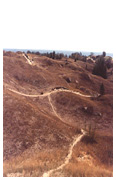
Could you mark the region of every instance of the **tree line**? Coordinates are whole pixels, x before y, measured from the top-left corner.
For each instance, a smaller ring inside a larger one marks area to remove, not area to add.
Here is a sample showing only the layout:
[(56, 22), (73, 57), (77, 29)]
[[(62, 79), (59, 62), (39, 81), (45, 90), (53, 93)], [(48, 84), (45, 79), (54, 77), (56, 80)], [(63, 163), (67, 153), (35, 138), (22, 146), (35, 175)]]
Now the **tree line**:
[[(100, 76), (106, 79), (107, 77), (107, 69), (111, 68), (112, 67), (111, 60), (110, 56), (108, 61), (105, 61), (106, 52), (103, 52), (102, 55), (94, 56), (94, 53), (90, 53), (89, 57), (91, 57), (95, 62), (95, 64), (93, 68), (92, 74)], [(55, 59), (59, 60), (63, 58), (67, 58), (68, 56), (63, 54), (64, 53), (56, 53), (55, 51), (51, 52), (41, 53), (38, 51), (34, 52), (36, 51), (27, 51), (27, 53), (28, 53), (44, 56), (51, 58), (55, 60)], [(74, 52), (76, 53), (72, 53), (70, 56), (69, 54), (69, 58), (73, 59), (74, 61), (75, 62), (79, 60), (85, 62), (87, 61), (88, 56), (86, 56), (82, 55), (81, 51), (80, 53), (78, 52)], [(87, 70), (87, 66), (86, 64), (86, 68)]]
[(67, 55), (65, 55), (62, 53), (56, 53), (55, 51), (51, 52), (41, 53), (39, 51), (35, 52), (31, 51), (33, 52), (30, 51), (27, 51), (27, 53), (29, 53), (39, 55), (48, 57), (54, 59), (62, 59), (63, 57), (67, 58)]

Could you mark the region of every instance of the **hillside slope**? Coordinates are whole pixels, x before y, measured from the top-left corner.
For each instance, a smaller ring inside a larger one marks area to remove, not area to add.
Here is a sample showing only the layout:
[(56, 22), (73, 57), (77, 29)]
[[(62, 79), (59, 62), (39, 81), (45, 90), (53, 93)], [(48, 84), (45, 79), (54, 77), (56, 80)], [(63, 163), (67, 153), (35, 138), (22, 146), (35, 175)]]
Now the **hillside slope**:
[[(95, 130), (95, 143), (89, 143), (90, 149), (89, 154), (93, 160), (93, 166), (97, 166), (94, 176), (112, 176), (112, 159), (113, 149), (112, 145), (113, 119), (113, 78), (110, 74), (107, 79), (92, 74), (92, 71), (94, 64), (80, 61), (74, 62), (74, 60), (70, 58), (63, 58), (59, 60), (52, 59), (44, 56), (33, 54), (25, 54), (21, 52), (13, 53), (15, 52), (3, 52), (3, 63), (4, 72), (3, 76), (4, 94), (3, 96), (4, 100), (3, 143), (4, 157), (4, 176), (42, 176), (42, 174), (49, 170), (60, 166), (67, 155), (69, 147), (75, 136), (79, 136), (81, 133), (81, 129), (86, 129), (86, 131)], [(71, 165), (75, 169), (77, 165), (85, 163), (84, 166), (88, 165), (88, 161), (84, 162), (80, 162), (76, 155), (72, 154), (72, 158), (67, 166), (50, 176), (83, 176), (76, 173), (71, 170)], [(88, 145), (86, 137), (74, 147), (74, 152), (80, 153), (87, 153)], [(105, 95), (99, 96), (101, 83), (103, 83), (105, 88)], [(104, 158), (103, 151), (105, 149), (107, 161), (103, 161)], [(89, 169), (86, 176), (93, 176)], [(99, 153), (98, 150), (101, 146), (101, 143), (103, 146)], [(79, 149), (82, 148), (82, 152)], [(74, 171), (78, 171), (78, 168)]]

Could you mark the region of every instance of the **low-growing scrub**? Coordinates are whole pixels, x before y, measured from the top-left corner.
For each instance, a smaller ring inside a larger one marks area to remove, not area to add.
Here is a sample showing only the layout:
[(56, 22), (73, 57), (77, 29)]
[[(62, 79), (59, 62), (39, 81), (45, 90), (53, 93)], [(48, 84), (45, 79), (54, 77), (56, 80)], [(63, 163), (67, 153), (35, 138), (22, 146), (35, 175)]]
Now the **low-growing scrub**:
[(64, 172), (65, 176), (72, 177), (112, 177), (112, 172), (98, 166), (90, 166), (86, 163), (80, 162), (78, 163), (70, 163), (64, 168)]
[(88, 144), (91, 143), (89, 144), (97, 143), (94, 137), (92, 136), (87, 135), (83, 137), (81, 141), (87, 144)]
[(63, 149), (55, 149), (53, 152), (53, 149), (50, 153), (50, 151), (38, 152), (34, 152), (36, 153), (32, 155), (27, 153), (27, 154), (25, 153), (22, 155), (15, 158), (13, 158), (4, 162), (3, 166), (4, 172), (3, 176), (6, 177), (11, 175), (12, 176), (34, 177), (38, 177), (42, 176), (43, 173), (49, 170), (57, 167), (62, 164), (64, 160), (67, 155), (68, 151), (68, 148), (67, 150), (62, 148)]

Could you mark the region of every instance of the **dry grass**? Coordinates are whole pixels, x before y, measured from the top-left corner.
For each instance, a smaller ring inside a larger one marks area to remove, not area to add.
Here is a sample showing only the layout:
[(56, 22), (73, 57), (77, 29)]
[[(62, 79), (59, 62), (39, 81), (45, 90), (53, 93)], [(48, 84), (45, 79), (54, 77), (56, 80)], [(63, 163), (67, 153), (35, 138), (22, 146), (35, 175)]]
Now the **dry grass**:
[[(91, 143), (91, 140), (90, 143), (86, 142), (86, 139), (85, 139), (80, 142), (74, 147), (71, 161), (65, 166), (61, 173), (63, 176), (70, 177), (112, 177), (113, 175), (113, 141), (112, 136), (102, 136), (96, 135), (95, 139), (96, 141)], [(60, 176), (60, 173), (59, 174)]]
[[(74, 176), (78, 177), (97, 176), (112, 176), (113, 156), (113, 143), (112, 139), (113, 115), (112, 110), (113, 106), (113, 102), (112, 94), (113, 84), (111, 80), (96, 76), (91, 74), (93, 65), (89, 64), (80, 61), (75, 62), (71, 59), (68, 59), (69, 64), (65, 65), (65, 58), (61, 61), (52, 60), (43, 56), (36, 56), (38, 58), (34, 60), (35, 66), (30, 66), (22, 55), (18, 53), (6, 52), (8, 53), (4, 53), (4, 85), (6, 85), (4, 92), (4, 176), (12, 176), (35, 177), (42, 176), (43, 173), (57, 167), (63, 163), (69, 149), (69, 145), (72, 141), (74, 135), (79, 133), (78, 128), (84, 128), (86, 120), (87, 126), (97, 124), (97, 131), (95, 135), (95, 141), (91, 141), (90, 137), (86, 136), (74, 147), (73, 151), (72, 158), (67, 166), (59, 172), (55, 172), (55, 176)], [(65, 122), (60, 121), (54, 114), (47, 98), (30, 98), (21, 96), (7, 90), (8, 86), (10, 88), (26, 94), (38, 94), (51, 91), (52, 88), (59, 87), (63, 87), (86, 94), (94, 95), (99, 94), (100, 83), (103, 83), (105, 88), (105, 95), (98, 98), (93, 98), (80, 97), (80, 96), (65, 92), (55, 93), (51, 95), (52, 103), (57, 113)], [(71, 79), (71, 83), (67, 83), (64, 76)], [(93, 108), (93, 112), (85, 111), (86, 107), (89, 109)], [(86, 71), (85, 67), (86, 64), (88, 67)], [(34, 57), (35, 55), (29, 55)]]
[[(73, 150), (72, 158), (68, 164), (61, 170), (57, 172), (52, 173), (51, 176), (55, 176), (61, 177), (59, 176), (68, 177), (112, 177), (113, 167), (112, 146), (112, 137), (98, 136), (97, 134), (96, 139), (96, 143), (86, 143), (83, 140), (76, 145)], [(61, 165), (64, 161), (64, 160), (68, 153), (68, 151), (69, 145), (68, 148), (61, 149), (57, 149), (47, 150), (43, 152), (35, 152), (31, 157), (31, 154), (25, 152), (20, 156), (15, 157), (17, 158), (13, 158), (4, 162), (4, 176), (9, 176), (36, 177), (41, 177), (43, 173), (56, 168)]]
[(72, 158), (69, 164), (64, 168), (63, 173), (66, 175), (64, 176), (81, 177), (112, 177), (113, 175), (113, 140), (112, 136), (101, 136), (97, 134), (96, 133), (95, 142), (90, 143), (92, 142), (88, 143), (88, 138), (86, 143), (86, 137), (85, 139), (83, 138), (81, 142), (76, 145), (73, 151)]
[(13, 158), (4, 162), (3, 168), (4, 170), (4, 176), (8, 176), (9, 174), (13, 173), (13, 175), (16, 175), (16, 173), (20, 173), (20, 176), (25, 176), (23, 177), (29, 176), (34, 177), (38, 177), (42, 176), (43, 173), (51, 169), (53, 169), (62, 164), (64, 160), (64, 159), (67, 155), (67, 151), (69, 150), (63, 149), (54, 149), (56, 150), (49, 151), (39, 152), (31, 155), (24, 153), (20, 156), (18, 156), (15, 158)]
[(92, 142), (91, 144), (91, 140), (88, 144), (88, 140), (86, 143), (86, 137), (85, 139), (83, 138), (75, 147), (73, 151), (73, 162), (74, 162), (76, 158), (76, 161), (78, 157), (83, 156), (83, 152), (85, 155), (89, 155), (93, 158), (94, 162), (92, 162), (96, 165), (101, 165), (101, 164), (107, 168), (112, 167), (113, 165), (113, 140), (112, 136), (103, 136), (96, 134), (94, 140), (95, 138), (95, 142)]
[(99, 166), (89, 166), (88, 163), (84, 162), (80, 162), (78, 163), (70, 163), (64, 168), (64, 172), (65, 176), (72, 177), (112, 177), (112, 171), (108, 170), (106, 170), (106, 169)]

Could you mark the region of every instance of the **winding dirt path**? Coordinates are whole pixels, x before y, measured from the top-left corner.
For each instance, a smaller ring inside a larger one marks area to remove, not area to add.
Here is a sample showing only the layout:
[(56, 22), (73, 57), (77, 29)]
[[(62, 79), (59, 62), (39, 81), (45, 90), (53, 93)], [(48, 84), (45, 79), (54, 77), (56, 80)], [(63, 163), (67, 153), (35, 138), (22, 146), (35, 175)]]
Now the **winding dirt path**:
[(47, 92), (43, 94), (31, 95), (22, 93), (12, 89), (8, 88), (6, 88), (13, 92), (23, 96), (32, 97), (37, 97), (44, 96), (42, 97), (48, 96), (54, 93), (59, 92), (68, 92), (78, 95), (85, 97), (93, 97), (93, 96), (81, 94), (82, 93), (78, 92), (66, 89), (61, 89), (63, 88), (59, 89), (55, 89), (49, 92)]
[(48, 95), (49, 102), (51, 106), (53, 111), (56, 116), (57, 117), (61, 120), (62, 120), (55, 110), (55, 109), (52, 103), (50, 95)]
[[(61, 120), (63, 121), (60, 116), (59, 116), (55, 110), (53, 105), (51, 99), (50, 95), (57, 92), (71, 92), (71, 93), (86, 97), (92, 97), (89, 95), (85, 95), (78, 92), (76, 92), (74, 91), (61, 88), (62, 89), (55, 89), (50, 92), (47, 92), (43, 94), (39, 95), (29, 95), (22, 93), (19, 92), (12, 89), (8, 88), (9, 90), (20, 95), (26, 96), (29, 97), (37, 97), (44, 96), (48, 96), (48, 99), (53, 111), (56, 116), (57, 117)], [(81, 130), (82, 134), (78, 136), (75, 137), (71, 145), (70, 144), (69, 152), (66, 158), (65, 159), (64, 163), (62, 164), (58, 167), (54, 169), (52, 169), (49, 171), (44, 173), (42, 177), (49, 177), (51, 173), (52, 173), (61, 169), (63, 169), (64, 166), (68, 164), (70, 159), (72, 158), (72, 154), (74, 146), (77, 144), (86, 133), (82, 128)]]
[(50, 96), (51, 94), (59, 92), (71, 92), (71, 93), (86, 97), (93, 97), (91, 96), (82, 94), (78, 92), (73, 91), (64, 89), (63, 88), (59, 89), (55, 89), (49, 92), (43, 93), (45, 94), (31, 95), (25, 94), (9, 88), (8, 89), (7, 85), (5, 86), (8, 90), (20, 95), (28, 97), (34, 97), (32, 98), (36, 97), (34, 98), (39, 97), (44, 97), (48, 96), (48, 99), (51, 106), (53, 112), (55, 116), (59, 119), (64, 123), (66, 123), (57, 113), (55, 109), (53, 103), (52, 105), (52, 100)]
[(59, 119), (64, 123), (66, 123), (57, 113), (57, 111), (55, 109), (53, 103), (52, 105), (52, 100), (50, 95), (54, 93), (61, 92), (71, 92), (71, 93), (86, 97), (92, 97), (92, 96), (81, 94), (81, 93), (70, 90), (62, 89), (64, 88), (59, 89), (55, 89), (49, 92), (43, 93), (45, 94), (31, 95), (25, 94), (14, 90), (7, 87), (7, 89), (17, 94), (28, 97), (34, 97), (32, 98), (36, 97), (34, 98), (39, 97), (44, 97), (48, 96), (49, 103), (55, 116)]
[(48, 95), (48, 99), (51, 106), (52, 110), (54, 114), (59, 120), (68, 125), (72, 125), (70, 123), (66, 123), (66, 121), (62, 120), (64, 119), (60, 117), (54, 107), (53, 102), (52, 104), (52, 100), (50, 96), (51, 95)]
[(74, 146), (77, 144), (86, 133), (82, 128), (81, 132), (83, 133), (79, 136), (75, 137), (72, 144), (70, 145), (69, 152), (66, 158), (65, 159), (64, 163), (62, 164), (58, 167), (49, 171), (44, 173), (42, 177), (49, 177), (51, 173), (52, 173), (61, 169), (64, 169), (62, 168), (68, 164), (70, 159), (72, 158), (72, 154)]

